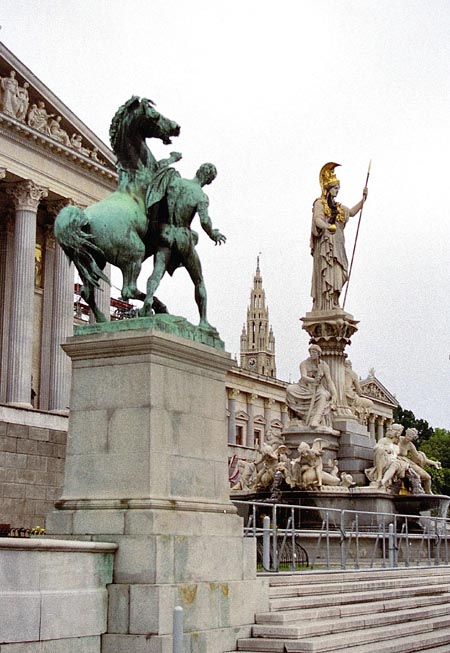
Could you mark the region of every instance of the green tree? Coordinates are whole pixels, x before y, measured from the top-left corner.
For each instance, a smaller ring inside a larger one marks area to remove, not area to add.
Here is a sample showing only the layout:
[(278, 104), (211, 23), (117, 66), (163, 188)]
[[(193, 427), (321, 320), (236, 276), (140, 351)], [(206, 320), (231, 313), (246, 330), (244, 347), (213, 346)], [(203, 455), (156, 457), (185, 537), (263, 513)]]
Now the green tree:
[(417, 419), (412, 411), (405, 409), (400, 406), (394, 409), (393, 414), (394, 422), (398, 423), (404, 426), (405, 430), (408, 428), (416, 428), (418, 432), (418, 440), (417, 442), (419, 446), (423, 441), (427, 441), (433, 434), (434, 430), (426, 420)]
[(435, 428), (431, 436), (427, 440), (422, 442), (419, 449), (424, 452), (428, 458), (435, 460), (440, 461), (442, 465), (442, 469), (438, 470), (431, 468), (427, 468), (432, 477), (432, 485), (434, 493), (441, 494), (450, 495), (450, 431), (439, 428)]

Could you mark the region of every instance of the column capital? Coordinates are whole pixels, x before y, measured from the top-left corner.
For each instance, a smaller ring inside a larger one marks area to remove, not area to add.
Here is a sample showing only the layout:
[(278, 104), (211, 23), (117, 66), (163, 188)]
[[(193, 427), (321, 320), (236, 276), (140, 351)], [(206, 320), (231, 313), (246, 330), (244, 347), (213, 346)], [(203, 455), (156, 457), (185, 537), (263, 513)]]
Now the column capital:
[(250, 393), (252, 394), (247, 395), (247, 404), (251, 404), (250, 405), (254, 404), (257, 399), (258, 399), (259, 395), (255, 393)]
[(229, 399), (236, 399), (239, 394), (240, 394), (240, 390), (235, 388), (228, 388), (228, 395)]
[(6, 193), (12, 197), (16, 210), (26, 210), (36, 212), (40, 201), (48, 195), (48, 189), (40, 186), (31, 180), (26, 180), (8, 187)]
[(2, 167), (0, 167), (0, 179), (1, 179), (5, 178), (6, 174), (6, 168)]
[(274, 405), (275, 401), (274, 399), (269, 398), (265, 398), (264, 401), (264, 407), (266, 408), (270, 408)]

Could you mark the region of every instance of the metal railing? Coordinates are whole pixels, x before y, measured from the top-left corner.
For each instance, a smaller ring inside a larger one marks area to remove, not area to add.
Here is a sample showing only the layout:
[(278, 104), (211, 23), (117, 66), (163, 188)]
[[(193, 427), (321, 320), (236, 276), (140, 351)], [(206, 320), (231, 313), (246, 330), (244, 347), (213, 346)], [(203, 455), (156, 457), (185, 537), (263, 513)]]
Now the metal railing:
[(232, 500), (244, 518), (244, 536), (257, 538), (258, 566), (261, 571), (290, 572), (317, 569), (325, 570), (371, 568), (390, 568), (414, 566), (449, 565), (449, 549), (450, 519), (434, 516), (347, 510), (318, 507)]

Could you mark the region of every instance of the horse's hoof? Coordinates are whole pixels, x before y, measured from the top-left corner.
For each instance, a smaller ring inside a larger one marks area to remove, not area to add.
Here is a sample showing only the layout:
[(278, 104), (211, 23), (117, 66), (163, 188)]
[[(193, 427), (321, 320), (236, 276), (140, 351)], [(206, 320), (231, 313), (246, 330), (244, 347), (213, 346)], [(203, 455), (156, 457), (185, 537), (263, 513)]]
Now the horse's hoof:
[(153, 315), (153, 312), (151, 308), (146, 307), (143, 307), (139, 310), (138, 315), (140, 317), (147, 317)]

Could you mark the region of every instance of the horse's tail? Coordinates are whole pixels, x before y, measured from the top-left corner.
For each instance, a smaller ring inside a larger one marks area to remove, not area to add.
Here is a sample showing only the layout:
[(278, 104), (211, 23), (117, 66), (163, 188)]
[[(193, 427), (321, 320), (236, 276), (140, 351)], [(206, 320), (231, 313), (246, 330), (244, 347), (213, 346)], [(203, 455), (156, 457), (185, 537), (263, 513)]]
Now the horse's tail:
[(70, 205), (63, 208), (57, 216), (54, 225), (54, 233), (56, 239), (70, 261), (74, 263), (84, 283), (89, 283), (99, 289), (99, 281), (103, 280), (110, 285), (110, 281), (100, 268), (96, 259), (105, 259), (104, 253), (93, 241), (93, 237), (89, 232), (89, 221), (88, 217), (84, 211), (78, 207)]

